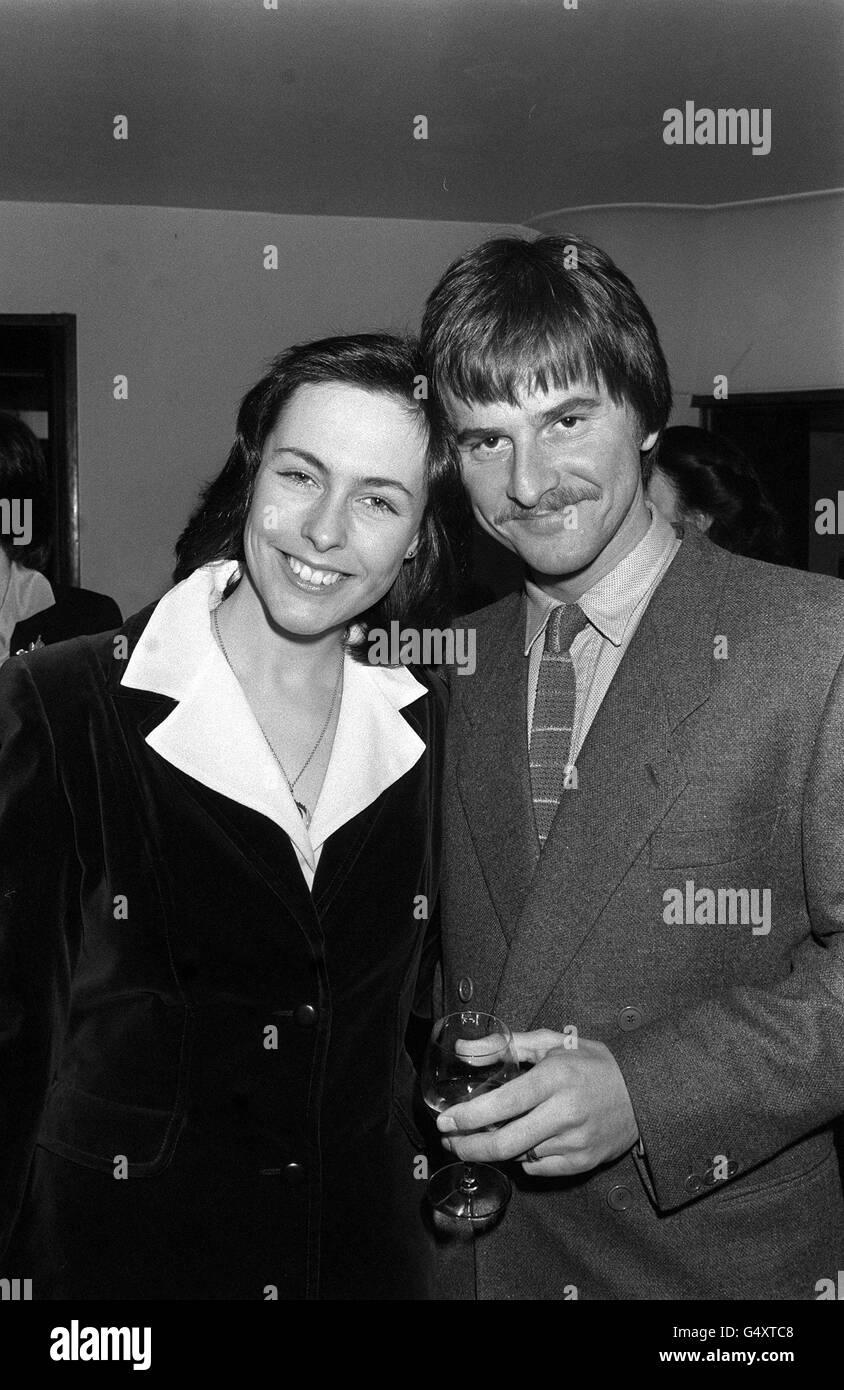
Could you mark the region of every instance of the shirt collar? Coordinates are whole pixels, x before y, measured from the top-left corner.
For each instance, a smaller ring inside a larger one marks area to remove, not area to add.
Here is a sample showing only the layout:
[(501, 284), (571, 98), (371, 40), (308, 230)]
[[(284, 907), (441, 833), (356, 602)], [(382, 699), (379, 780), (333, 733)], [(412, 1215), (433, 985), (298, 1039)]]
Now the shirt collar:
[[(656, 508), (648, 504), (651, 515), (650, 525), (644, 537), (617, 565), (579, 598), (578, 603), (591, 625), (616, 647), (621, 647), (628, 627), (639, 607), (651, 590), (671, 551), (679, 542), (673, 526)], [(529, 654), (534, 643), (545, 628), (551, 612), (560, 603), (527, 577), (525, 581), (526, 603), (525, 656)]]
[(310, 827), (304, 825), (283, 774), (264, 737), (244, 693), (212, 635), (210, 615), (239, 566), (237, 561), (218, 561), (195, 571), (160, 600), (137, 642), (120, 683), (126, 687), (155, 691), (180, 702), (146, 737), (146, 743), (167, 760), (207, 786), (266, 815), (286, 831), (313, 871), (316, 850), (337, 828), (365, 808), (418, 761), (426, 746), (398, 711), (429, 692), (405, 667), (381, 668), (346, 656), (342, 697), (331, 760)]

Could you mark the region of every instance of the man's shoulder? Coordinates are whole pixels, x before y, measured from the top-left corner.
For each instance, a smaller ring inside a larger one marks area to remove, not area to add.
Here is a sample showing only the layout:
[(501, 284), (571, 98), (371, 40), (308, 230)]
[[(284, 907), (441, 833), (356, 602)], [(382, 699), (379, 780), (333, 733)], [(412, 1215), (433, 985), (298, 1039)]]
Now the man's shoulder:
[(515, 616), (522, 611), (524, 598), (522, 590), (517, 590), (510, 593), (490, 604), (469, 612), (462, 614), (454, 620), (453, 626), (463, 628), (473, 628), (486, 631), (505, 626), (512, 622)]

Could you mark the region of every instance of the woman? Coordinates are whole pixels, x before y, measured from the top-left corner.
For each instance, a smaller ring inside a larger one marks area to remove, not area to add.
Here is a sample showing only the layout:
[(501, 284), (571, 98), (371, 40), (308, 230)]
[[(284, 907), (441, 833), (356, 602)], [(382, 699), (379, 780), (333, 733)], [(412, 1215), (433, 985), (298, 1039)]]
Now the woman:
[(42, 572), (50, 553), (49, 527), (46, 522), (49, 509), (46, 468), (40, 443), (31, 430), (15, 416), (0, 411), (0, 573), (0, 665), (12, 655), (77, 636), (106, 631), (120, 625), (121, 613), (111, 598), (87, 590), (51, 584)]
[(249, 1299), (402, 1299), (430, 1296), (416, 1157), (420, 1144), (407, 1114), (415, 1079), (404, 1048), (436, 888), (442, 709), (436, 677), (368, 664), (359, 625), (438, 621), (462, 546), (465, 505), (450, 437), (434, 406), (414, 397), (421, 370), (414, 345), (377, 335), (325, 340), (284, 352), (241, 404), (234, 448), (178, 542), (177, 586), (114, 634), (11, 660), (0, 676), (0, 971), (5, 1023), (0, 1050), (3, 1162), (0, 1272), (32, 1277), (34, 1298)]
[(657, 459), (647, 484), (648, 498), (671, 522), (688, 522), (707, 534), (713, 542), (723, 548), (745, 556), (782, 564), (789, 563), (783, 524), (750, 460), (728, 439), (696, 427), (676, 426), (666, 430), (661, 437)]

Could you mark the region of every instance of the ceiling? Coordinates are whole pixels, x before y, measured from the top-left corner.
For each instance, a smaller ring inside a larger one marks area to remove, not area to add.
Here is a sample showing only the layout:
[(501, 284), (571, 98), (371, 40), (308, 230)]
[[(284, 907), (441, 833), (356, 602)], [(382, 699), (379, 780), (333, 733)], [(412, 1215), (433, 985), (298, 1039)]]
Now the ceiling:
[[(625, 202), (709, 204), (787, 195), (844, 186), (844, 0), (577, 0), (472, 0), (277, 0), (278, 9), (265, 9), (266, 0), (0, 0), (0, 199), (139, 204), (316, 214), (528, 223), (555, 209)], [(666, 146), (662, 113), (689, 100), (701, 107), (771, 108), (772, 152), (755, 157), (749, 147)], [(113, 117), (128, 116), (129, 140), (113, 139)], [(427, 117), (428, 140), (413, 139), (413, 117)]]

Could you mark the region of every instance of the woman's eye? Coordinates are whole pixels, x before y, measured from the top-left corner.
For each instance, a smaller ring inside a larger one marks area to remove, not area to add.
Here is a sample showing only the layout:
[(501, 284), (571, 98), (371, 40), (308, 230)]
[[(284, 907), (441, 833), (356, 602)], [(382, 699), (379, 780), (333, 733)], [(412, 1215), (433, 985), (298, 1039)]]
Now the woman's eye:
[(367, 509), (379, 512), (390, 513), (395, 514), (395, 508), (383, 498), (374, 496), (369, 496), (361, 499), (367, 507)]
[(289, 470), (278, 475), (297, 484), (308, 483), (312, 481), (310, 475), (300, 471)]

